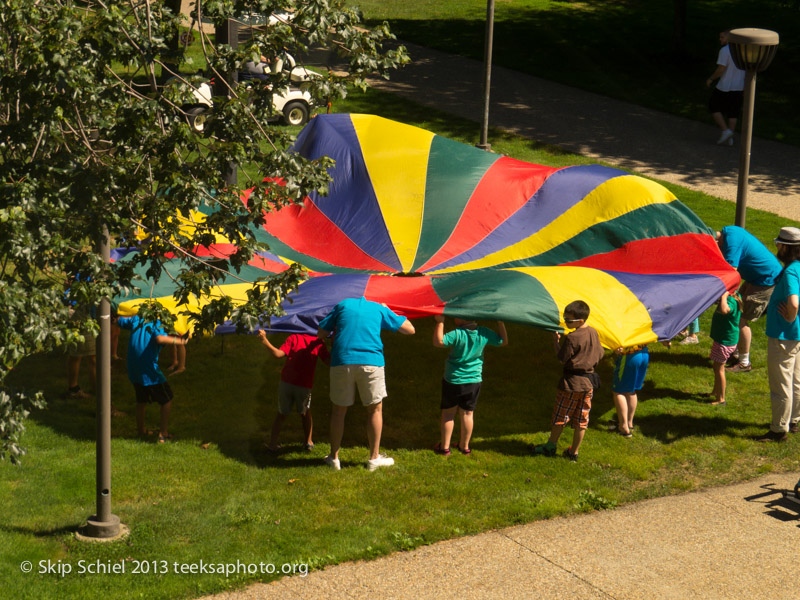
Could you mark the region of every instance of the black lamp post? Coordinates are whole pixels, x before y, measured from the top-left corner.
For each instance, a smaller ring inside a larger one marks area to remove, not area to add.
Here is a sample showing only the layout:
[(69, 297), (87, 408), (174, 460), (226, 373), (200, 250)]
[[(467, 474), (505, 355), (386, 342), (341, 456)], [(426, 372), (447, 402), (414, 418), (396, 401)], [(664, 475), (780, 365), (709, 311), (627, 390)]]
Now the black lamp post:
[(745, 227), (750, 159), (756, 78), (757, 73), (765, 70), (771, 63), (775, 55), (780, 36), (774, 31), (752, 28), (733, 29), (727, 34), (732, 58), (737, 67), (745, 71), (744, 105), (742, 129), (742, 139), (738, 179), (735, 225)]
[(487, 9), (485, 39), (483, 96), (484, 101), (480, 141), (477, 147), (487, 151), (491, 151), (491, 146), (488, 142), (489, 101), (490, 97), (491, 71), (493, 41), (494, 11), (495, 0), (487, 0)]

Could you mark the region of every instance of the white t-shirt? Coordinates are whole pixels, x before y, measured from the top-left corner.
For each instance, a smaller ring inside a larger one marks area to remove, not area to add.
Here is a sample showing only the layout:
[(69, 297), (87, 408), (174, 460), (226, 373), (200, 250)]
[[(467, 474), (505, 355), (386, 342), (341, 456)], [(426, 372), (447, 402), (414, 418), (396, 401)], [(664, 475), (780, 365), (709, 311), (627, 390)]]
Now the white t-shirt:
[(734, 62), (731, 55), (729, 46), (725, 45), (720, 50), (718, 55), (717, 64), (727, 66), (719, 80), (716, 87), (721, 91), (725, 92), (734, 91), (742, 91), (744, 88), (745, 76), (745, 72), (737, 67)]

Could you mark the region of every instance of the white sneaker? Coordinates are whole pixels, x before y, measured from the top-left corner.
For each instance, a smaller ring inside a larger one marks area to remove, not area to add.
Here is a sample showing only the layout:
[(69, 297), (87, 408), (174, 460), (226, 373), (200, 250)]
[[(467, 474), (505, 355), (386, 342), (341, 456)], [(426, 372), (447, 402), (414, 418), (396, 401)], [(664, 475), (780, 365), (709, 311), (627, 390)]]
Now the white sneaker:
[(731, 129), (725, 129), (727, 130), (723, 131), (720, 137), (717, 142), (718, 146), (726, 143), (730, 139), (733, 137), (734, 133)]
[(331, 457), (333, 456), (327, 455), (324, 460), (326, 464), (327, 464), (335, 470), (337, 470), (337, 471), (341, 469), (340, 460), (336, 458)]
[(734, 138), (732, 135), (728, 140), (727, 145), (732, 147), (734, 144)]
[(380, 453), (377, 458), (368, 460), (367, 467), (369, 471), (374, 471), (380, 467), (386, 467), (394, 465), (394, 459), (386, 456)]

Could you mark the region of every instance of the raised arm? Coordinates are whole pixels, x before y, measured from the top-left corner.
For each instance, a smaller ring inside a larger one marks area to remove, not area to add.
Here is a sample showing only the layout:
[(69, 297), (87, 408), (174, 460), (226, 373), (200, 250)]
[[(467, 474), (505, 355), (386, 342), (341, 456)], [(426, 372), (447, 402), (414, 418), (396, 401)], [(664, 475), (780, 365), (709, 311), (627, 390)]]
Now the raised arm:
[(444, 315), (434, 315), (435, 325), (433, 333), (433, 343), (434, 347), (440, 348), (444, 348), (445, 346), (443, 342), (444, 320)]
[(284, 358), (286, 355), (286, 353), (273, 345), (269, 340), (263, 330), (259, 330), (258, 335), (260, 340), (267, 348), (275, 358)]
[(155, 339), (158, 344), (163, 345), (187, 345), (190, 337), (190, 333), (187, 333), (186, 336), (164, 335), (158, 335)]
[(728, 301), (729, 294), (726, 290), (722, 295), (719, 301), (719, 309), (722, 314), (729, 314), (731, 311)]
[(498, 332), (501, 337), (503, 342), (500, 347), (508, 345), (508, 336), (507, 331), (505, 325), (503, 321), (498, 321), (497, 324), (498, 328)]

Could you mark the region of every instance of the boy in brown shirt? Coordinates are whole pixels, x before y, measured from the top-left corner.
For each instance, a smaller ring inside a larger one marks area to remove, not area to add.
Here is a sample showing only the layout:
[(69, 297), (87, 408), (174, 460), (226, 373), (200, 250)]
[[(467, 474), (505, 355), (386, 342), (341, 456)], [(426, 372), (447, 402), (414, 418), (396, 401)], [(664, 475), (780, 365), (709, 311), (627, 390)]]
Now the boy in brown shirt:
[(588, 424), (594, 388), (599, 387), (599, 378), (593, 369), (603, 357), (604, 351), (596, 330), (585, 323), (591, 311), (585, 302), (578, 300), (566, 306), (564, 310), (564, 320), (567, 327), (575, 330), (565, 336), (563, 343), (559, 345), (561, 335), (557, 332), (553, 333), (554, 345), (559, 359), (564, 365), (562, 377), (559, 382), (550, 436), (546, 443), (534, 446), (532, 450), (535, 455), (555, 456), (557, 449), (557, 442), (566, 424), (570, 421), (574, 430), (572, 445), (562, 454), (573, 461), (577, 460), (578, 452)]

